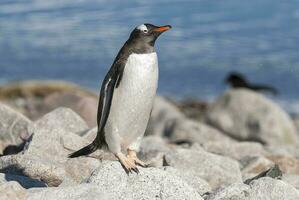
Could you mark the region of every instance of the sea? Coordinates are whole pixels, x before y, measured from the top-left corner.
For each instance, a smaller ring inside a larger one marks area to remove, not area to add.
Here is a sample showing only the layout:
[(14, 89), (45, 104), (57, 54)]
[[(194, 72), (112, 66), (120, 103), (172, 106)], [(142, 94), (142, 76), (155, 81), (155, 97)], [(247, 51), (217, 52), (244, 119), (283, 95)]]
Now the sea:
[(275, 96), (267, 95), (292, 114), (299, 114), (299, 0), (293, 0), (158, 0), (132, 0), (128, 1), (100, 0), (0, 0), (0, 84), (29, 79), (48, 80), (62, 80), (71, 81), (79, 85), (98, 91), (105, 75), (112, 63), (118, 51), (127, 39), (131, 31), (137, 26), (144, 23), (150, 23), (158, 25), (172, 24), (173, 29), (161, 35), (156, 44), (156, 49), (159, 59), (159, 94), (179, 99), (196, 98), (212, 102), (228, 88), (224, 81), (227, 74), (233, 71), (244, 74), (250, 82), (270, 85), (278, 89), (279, 95)]

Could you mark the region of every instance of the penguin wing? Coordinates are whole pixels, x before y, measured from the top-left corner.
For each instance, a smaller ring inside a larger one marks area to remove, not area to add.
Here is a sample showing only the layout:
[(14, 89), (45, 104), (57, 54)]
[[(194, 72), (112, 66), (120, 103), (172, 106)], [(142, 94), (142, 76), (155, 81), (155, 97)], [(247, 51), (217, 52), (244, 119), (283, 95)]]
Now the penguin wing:
[(118, 62), (114, 63), (104, 79), (101, 89), (99, 101), (97, 117), (98, 129), (98, 134), (97, 138), (101, 140), (98, 142), (102, 143), (104, 138), (104, 131), (103, 131), (107, 121), (109, 114), (113, 96), (114, 90), (116, 88), (119, 86), (122, 76), (124, 68), (124, 66), (123, 62)]

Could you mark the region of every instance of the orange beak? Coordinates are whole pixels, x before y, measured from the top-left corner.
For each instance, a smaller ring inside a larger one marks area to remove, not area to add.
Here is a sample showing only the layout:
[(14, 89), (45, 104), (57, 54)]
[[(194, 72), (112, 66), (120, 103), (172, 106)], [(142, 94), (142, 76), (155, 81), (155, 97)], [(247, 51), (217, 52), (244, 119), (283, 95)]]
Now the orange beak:
[(164, 32), (172, 28), (170, 25), (165, 25), (167, 26), (163, 26), (153, 29), (154, 32), (160, 32), (158, 33)]

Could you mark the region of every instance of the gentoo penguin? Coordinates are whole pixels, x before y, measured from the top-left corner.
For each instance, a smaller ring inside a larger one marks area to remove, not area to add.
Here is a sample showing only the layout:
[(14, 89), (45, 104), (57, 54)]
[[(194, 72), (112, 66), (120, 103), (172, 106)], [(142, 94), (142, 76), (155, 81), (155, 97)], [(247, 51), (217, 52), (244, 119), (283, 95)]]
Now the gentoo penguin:
[(273, 95), (277, 95), (278, 93), (278, 91), (274, 88), (270, 86), (265, 85), (261, 85), (253, 84), (247, 81), (245, 77), (242, 74), (234, 72), (231, 72), (227, 77), (225, 80), (226, 82), (230, 84), (232, 88), (245, 88), (256, 91), (263, 91), (272, 93)]
[[(100, 94), (97, 119), (98, 127), (97, 135), (93, 142), (87, 146), (69, 155), (70, 158), (90, 154), (98, 149), (106, 146), (118, 159), (126, 171), (130, 172), (134, 171), (138, 173), (137, 165), (145, 167), (145, 163), (138, 158), (136, 153), (138, 150), (148, 122), (157, 88), (158, 78), (158, 61), (154, 46), (156, 41), (160, 34), (170, 29), (171, 25), (161, 26), (157, 26), (150, 24), (142, 24), (134, 29), (116, 57), (110, 69), (104, 79), (102, 83)], [(122, 150), (128, 151), (126, 157)]]

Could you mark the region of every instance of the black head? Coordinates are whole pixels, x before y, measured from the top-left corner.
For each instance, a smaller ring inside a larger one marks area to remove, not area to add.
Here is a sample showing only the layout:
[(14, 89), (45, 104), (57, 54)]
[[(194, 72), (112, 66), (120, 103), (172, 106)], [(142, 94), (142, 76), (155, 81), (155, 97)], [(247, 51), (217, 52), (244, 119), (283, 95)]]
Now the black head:
[(243, 87), (247, 85), (247, 81), (243, 75), (239, 73), (233, 72), (231, 72), (227, 77), (225, 81), (231, 85), (233, 87)]
[(157, 26), (150, 24), (144, 24), (140, 25), (133, 30), (128, 41), (135, 44), (136, 47), (140, 47), (145, 46), (153, 47), (157, 38), (164, 32), (172, 28), (171, 27), (170, 25), (162, 26)]

